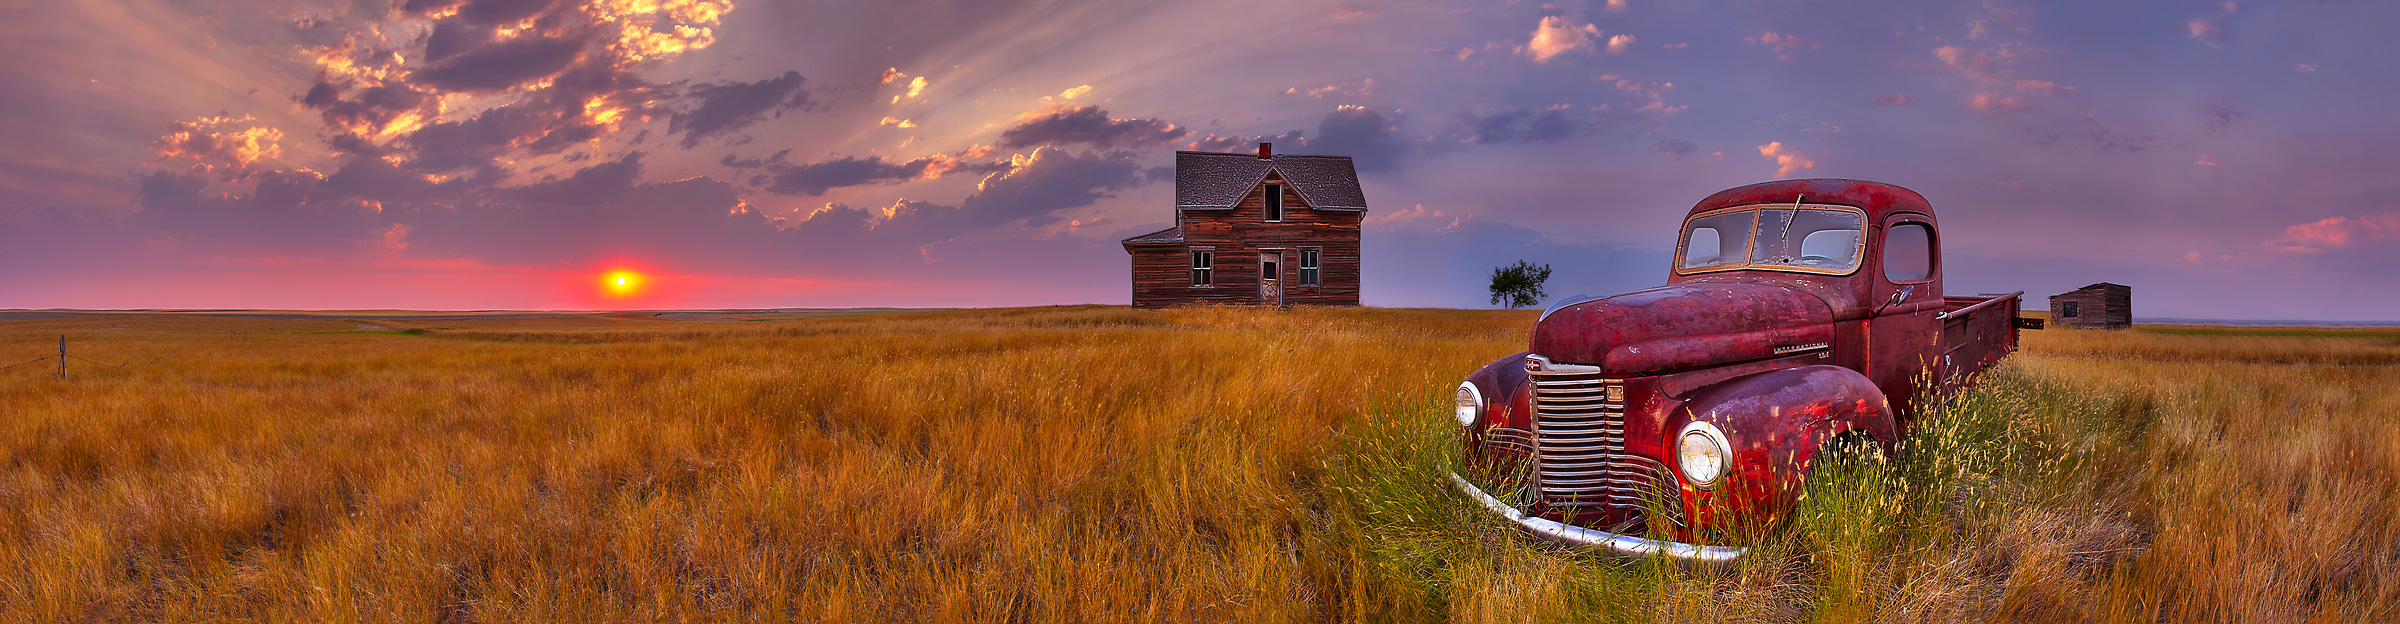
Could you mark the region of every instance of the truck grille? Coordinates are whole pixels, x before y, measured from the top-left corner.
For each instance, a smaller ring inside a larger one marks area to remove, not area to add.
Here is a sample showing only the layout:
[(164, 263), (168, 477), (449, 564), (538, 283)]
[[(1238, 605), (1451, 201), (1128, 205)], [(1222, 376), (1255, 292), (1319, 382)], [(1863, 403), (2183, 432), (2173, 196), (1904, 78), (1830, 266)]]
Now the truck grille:
[(1529, 455), (1535, 452), (1535, 444), (1532, 432), (1526, 430), (1504, 427), (1492, 427), (1485, 430), (1483, 441), (1485, 448), (1523, 455)]
[[(1672, 479), (1663, 463), (1625, 451), (1625, 387), (1622, 379), (1608, 379), (1591, 372), (1534, 371), (1534, 409), (1540, 483), (1545, 502), (1554, 507), (1583, 508), (1609, 507), (1644, 510)], [(1681, 525), (1679, 505), (1662, 505), (1674, 523)]]

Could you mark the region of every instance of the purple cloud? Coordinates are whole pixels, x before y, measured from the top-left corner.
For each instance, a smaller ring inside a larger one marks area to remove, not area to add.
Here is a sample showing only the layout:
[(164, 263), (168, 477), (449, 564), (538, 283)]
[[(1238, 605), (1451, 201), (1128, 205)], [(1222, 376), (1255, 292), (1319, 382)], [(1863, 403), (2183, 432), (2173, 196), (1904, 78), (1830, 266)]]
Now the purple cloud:
[(689, 149), (696, 146), (702, 139), (743, 129), (771, 115), (779, 117), (783, 111), (806, 107), (809, 103), (808, 93), (802, 87), (804, 79), (797, 71), (786, 71), (781, 77), (750, 83), (732, 83), (724, 85), (697, 85), (689, 94), (701, 102), (692, 111), (677, 113), (673, 116), (668, 129), (669, 134), (683, 134), (682, 147)]
[(2224, 128), (2229, 126), (2236, 120), (2246, 115), (2244, 111), (2236, 110), (2226, 104), (2215, 102), (2208, 102), (2202, 107), (2203, 123), (2206, 133), (2213, 134)]
[(1211, 134), (1186, 144), (1185, 149), (1193, 151), (1222, 152), (1247, 152), (1254, 151), (1257, 144), (1266, 143), (1283, 146), (1287, 150), (1307, 145), (1302, 130), (1293, 130), (1279, 135), (1239, 136), (1220, 136)]
[(973, 162), (949, 155), (935, 155), (902, 162), (890, 162), (878, 156), (865, 158), (850, 157), (810, 164), (778, 167), (765, 190), (776, 194), (819, 196), (834, 188), (874, 184), (894, 184), (957, 172), (982, 173), (1004, 171), (1009, 168), (1008, 162)]
[(415, 83), (441, 91), (462, 92), (500, 91), (557, 74), (579, 58), (590, 42), (583, 36), (572, 35), (564, 37), (529, 37), (487, 43), (447, 56), (441, 62), (413, 74)]
[(1463, 116), (1458, 120), (1467, 130), (1469, 143), (1488, 143), (1556, 142), (1577, 135), (1581, 124), (1568, 116), (1567, 111), (1555, 108), (1536, 111), (1511, 108), (1500, 113), (1483, 117)]
[(1101, 148), (1140, 147), (1166, 144), (1189, 134), (1188, 130), (1157, 119), (1111, 119), (1107, 112), (1094, 106), (1061, 106), (1009, 128), (1000, 135), (998, 146), (1007, 149), (1054, 145), (1087, 144)]
[(353, 255), (390, 222), (378, 202), (342, 198), (320, 191), (326, 180), (311, 172), (272, 172), (263, 174), (251, 192), (241, 195), (205, 193), (206, 179), (172, 172), (156, 172), (138, 178), (136, 201), (142, 209), (135, 222), (139, 230), (162, 234), (196, 252), (232, 255)]
[(1320, 122), (1318, 136), (1309, 146), (1312, 151), (1325, 155), (1342, 155), (1352, 157), (1357, 168), (1362, 171), (1378, 171), (1392, 168), (1395, 156), (1403, 148), (1391, 139), (1395, 129), (1385, 116), (1371, 107), (1344, 105), (1327, 114)]

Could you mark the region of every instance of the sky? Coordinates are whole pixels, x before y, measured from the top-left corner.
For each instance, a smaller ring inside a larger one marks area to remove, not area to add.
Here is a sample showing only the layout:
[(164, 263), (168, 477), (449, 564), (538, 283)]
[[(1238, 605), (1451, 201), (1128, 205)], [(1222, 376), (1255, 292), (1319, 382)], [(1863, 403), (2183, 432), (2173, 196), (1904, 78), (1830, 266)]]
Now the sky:
[[(769, 2), (761, 0), (67, 0), (17, 4), (0, 41), (0, 308), (565, 309), (1016, 306), (1130, 301), (1129, 259), (1118, 240), (1171, 226), (1175, 149), (1353, 156), (1367, 196), (1362, 300), (1372, 306), (1487, 307), (1490, 270), (1521, 259), (1553, 265), (1552, 297), (1620, 292), (1664, 283), (1676, 225), (1694, 202), (1720, 189), (1780, 178), (1841, 177), (1896, 183), (1928, 196), (1942, 222), (1949, 293), (2027, 292), (2032, 301), (2103, 280), (2132, 286), (2137, 317), (2400, 321), (2400, 58), (2388, 42), (2400, 3), (2347, 0), (2288, 2), (1433, 2)], [(613, 270), (644, 276), (630, 296), (602, 287)]]

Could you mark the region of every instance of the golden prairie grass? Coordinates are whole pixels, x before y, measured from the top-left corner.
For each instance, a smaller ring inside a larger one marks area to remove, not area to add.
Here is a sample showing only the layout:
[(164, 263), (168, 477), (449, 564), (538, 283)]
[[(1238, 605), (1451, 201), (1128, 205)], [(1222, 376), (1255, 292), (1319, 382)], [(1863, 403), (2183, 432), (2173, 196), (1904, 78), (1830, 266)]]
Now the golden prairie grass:
[(2319, 621), (2400, 619), (2400, 443), (2387, 430), (2400, 406), (2400, 345), (2381, 335), (2176, 335), (2157, 330), (2026, 332), (2026, 350), (1920, 430), (1895, 462), (1843, 471), (1820, 482), (1803, 518), (1736, 566), (1707, 570), (1550, 548), (1500, 527), (1437, 480), (1457, 450), (1444, 401), (1462, 374), (1521, 347), (1531, 312), (1349, 309), (1144, 311), (1082, 306), (748, 322), (669, 321), (637, 316), (550, 320), (391, 320), (377, 333), (340, 321), (111, 317), (0, 322), (0, 365), (51, 354), (63, 332), (74, 354), (119, 368), (73, 363), (63, 383), (43, 364), (0, 372), (0, 619), (23, 621), (1245, 621)]
[(2387, 433), (2400, 410), (2400, 349), (2391, 331), (2147, 326), (2125, 331), (2026, 331), (2024, 346), (1976, 390), (1950, 403), (1913, 433), (1897, 460), (1818, 482), (1809, 513), (1763, 557), (1743, 562), (1739, 569), (1782, 566), (1800, 570), (1814, 582), (1810, 620), (1845, 621), (2358, 622), (2400, 620), (2400, 439)]

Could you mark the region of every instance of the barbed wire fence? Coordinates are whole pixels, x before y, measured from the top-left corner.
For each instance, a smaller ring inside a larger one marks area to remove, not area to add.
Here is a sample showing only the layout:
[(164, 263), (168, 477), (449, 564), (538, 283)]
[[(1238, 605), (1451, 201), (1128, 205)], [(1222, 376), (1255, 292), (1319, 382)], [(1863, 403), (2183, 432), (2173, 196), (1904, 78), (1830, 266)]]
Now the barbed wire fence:
[(130, 362), (122, 363), (112, 366), (85, 358), (69, 354), (66, 348), (66, 335), (60, 335), (58, 355), (54, 356), (48, 356), (0, 368), (3, 371), (40, 362), (54, 360), (58, 361), (58, 379), (67, 380), (67, 359), (79, 360), (93, 365), (114, 368), (121, 368)]

